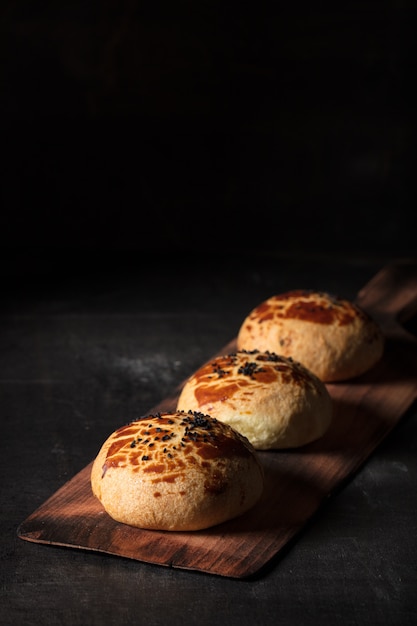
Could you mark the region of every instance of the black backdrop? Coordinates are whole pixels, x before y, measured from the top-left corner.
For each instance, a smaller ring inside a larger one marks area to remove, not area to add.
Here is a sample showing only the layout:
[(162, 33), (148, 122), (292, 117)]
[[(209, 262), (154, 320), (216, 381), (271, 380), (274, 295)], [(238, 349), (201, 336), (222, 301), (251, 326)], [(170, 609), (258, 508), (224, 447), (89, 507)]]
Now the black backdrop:
[(143, 3), (125, 0), (97, 2), (6, 2), (2, 6), (1, 122), (2, 134), (2, 211), (0, 235), (3, 260), (16, 271), (29, 270), (40, 260), (53, 269), (70, 259), (112, 259), (167, 250), (190, 251), (197, 255), (262, 252), (294, 255), (373, 254), (404, 257), (413, 252), (413, 116), (409, 95), (416, 71), (412, 61), (414, 2), (392, 0), (333, 3), (223, 3), (179, 1)]

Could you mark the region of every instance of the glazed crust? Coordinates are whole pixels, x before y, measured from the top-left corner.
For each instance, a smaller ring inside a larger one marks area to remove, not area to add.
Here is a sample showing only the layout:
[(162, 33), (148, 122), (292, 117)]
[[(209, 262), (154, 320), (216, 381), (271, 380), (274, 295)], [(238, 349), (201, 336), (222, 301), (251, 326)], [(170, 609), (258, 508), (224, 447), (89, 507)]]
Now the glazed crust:
[(263, 469), (251, 444), (229, 426), (201, 413), (188, 413), (176, 411), (144, 417), (118, 429), (105, 441), (93, 463), (91, 475), (92, 490), (110, 516), (117, 521), (133, 526), (148, 529), (174, 531), (189, 531), (207, 528), (242, 514), (255, 505), (263, 490)]
[(273, 351), (301, 362), (324, 382), (335, 382), (357, 377), (372, 368), (382, 357), (384, 346), (384, 337), (377, 323), (368, 314), (355, 304), (324, 292), (298, 290), (273, 296), (256, 307), (246, 318), (240, 327), (237, 339), (237, 348), (251, 350), (256, 349)]
[(205, 412), (230, 425), (246, 437), (259, 450), (299, 447), (317, 439), (325, 433), (331, 423), (332, 415), (332, 400), (324, 383), (302, 365), (289, 358), (266, 352), (241, 350), (228, 355), (217, 357), (198, 370), (185, 382), (176, 407), (181, 410), (195, 410)]

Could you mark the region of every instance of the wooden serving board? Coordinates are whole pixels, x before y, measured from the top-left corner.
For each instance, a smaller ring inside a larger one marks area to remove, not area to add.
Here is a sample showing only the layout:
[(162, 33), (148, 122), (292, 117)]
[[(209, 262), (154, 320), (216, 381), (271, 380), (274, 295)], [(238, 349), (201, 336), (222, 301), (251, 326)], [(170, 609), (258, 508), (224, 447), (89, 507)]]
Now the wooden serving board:
[[(335, 415), (329, 431), (319, 440), (302, 448), (289, 451), (266, 451), (259, 454), (265, 469), (266, 485), (262, 499), (252, 510), (239, 518), (204, 531), (192, 532), (160, 532), (137, 529), (113, 521), (93, 496), (90, 487), (91, 463), (64, 485), (20, 525), (17, 536), (27, 541), (96, 551), (150, 563), (237, 578), (244, 578), (258, 573), (292, 541), (317, 511), (326, 498), (340, 488), (358, 469), (398, 422), (417, 396), (417, 339), (403, 329), (402, 324), (417, 312), (417, 264), (404, 263), (385, 267), (358, 293), (357, 302), (378, 320), (387, 338), (385, 353), (381, 362), (366, 374), (347, 383), (328, 384), (328, 388), (334, 401)], [(178, 394), (166, 399), (149, 411), (174, 409)], [(236, 346), (233, 339), (219, 354), (232, 352)]]

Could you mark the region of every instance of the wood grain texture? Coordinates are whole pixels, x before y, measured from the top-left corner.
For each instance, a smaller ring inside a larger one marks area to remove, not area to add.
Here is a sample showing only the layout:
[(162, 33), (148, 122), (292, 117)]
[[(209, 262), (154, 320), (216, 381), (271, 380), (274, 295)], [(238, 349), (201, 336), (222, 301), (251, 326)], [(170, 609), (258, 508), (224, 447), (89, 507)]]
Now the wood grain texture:
[[(335, 415), (330, 429), (320, 440), (296, 450), (284, 451), (268, 451), (259, 453), (265, 470), (266, 484), (263, 496), (257, 506), (241, 517), (207, 530), (189, 533), (147, 531), (120, 524), (111, 519), (91, 493), (90, 480), (91, 463), (64, 485), (18, 527), (18, 537), (28, 541), (91, 550), (161, 565), (194, 570), (236, 578), (244, 578), (257, 573), (286, 548), (317, 512), (323, 502), (352, 476), (400, 420), (417, 396), (417, 340), (400, 325), (417, 312), (417, 265), (404, 263), (384, 268), (358, 293), (357, 302), (378, 320), (386, 336), (386, 348), (382, 361), (370, 371), (353, 381), (327, 385), (334, 402)], [(180, 388), (176, 393), (148, 411), (174, 409)], [(237, 346), (233, 340), (219, 352), (230, 353)]]

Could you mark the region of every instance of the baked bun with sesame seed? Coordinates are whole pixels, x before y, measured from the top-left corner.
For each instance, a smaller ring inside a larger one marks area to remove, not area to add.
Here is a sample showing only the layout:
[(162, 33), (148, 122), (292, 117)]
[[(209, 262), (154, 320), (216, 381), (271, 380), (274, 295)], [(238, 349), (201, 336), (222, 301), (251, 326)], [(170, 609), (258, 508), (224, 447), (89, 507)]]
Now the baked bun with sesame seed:
[(110, 516), (119, 522), (146, 529), (170, 531), (192, 531), (207, 528), (241, 515), (254, 506), (263, 491), (263, 470), (254, 449), (246, 439), (229, 426), (199, 412), (175, 412), (147, 416), (130, 423), (113, 432), (104, 443), (93, 463), (91, 475), (92, 490)]
[(322, 292), (310, 290), (296, 290), (272, 296), (253, 309), (244, 320), (238, 333), (237, 342), (237, 349), (273, 351), (301, 362), (324, 382), (335, 382), (357, 377), (372, 368), (381, 359), (384, 348), (384, 336), (378, 324), (366, 312), (350, 301)]
[(291, 359), (270, 352), (250, 351), (241, 350), (227, 355), (217, 357), (200, 368), (185, 382), (178, 400), (177, 409), (182, 410), (190, 409), (208, 413), (219, 420), (230, 425), (248, 439), (256, 449), (262, 450), (299, 447), (319, 438), (326, 432), (332, 420), (332, 400), (324, 383), (302, 365)]

